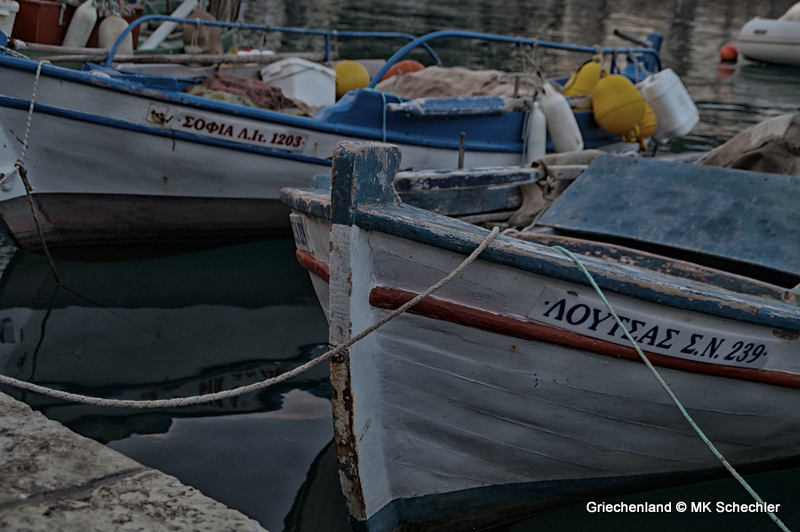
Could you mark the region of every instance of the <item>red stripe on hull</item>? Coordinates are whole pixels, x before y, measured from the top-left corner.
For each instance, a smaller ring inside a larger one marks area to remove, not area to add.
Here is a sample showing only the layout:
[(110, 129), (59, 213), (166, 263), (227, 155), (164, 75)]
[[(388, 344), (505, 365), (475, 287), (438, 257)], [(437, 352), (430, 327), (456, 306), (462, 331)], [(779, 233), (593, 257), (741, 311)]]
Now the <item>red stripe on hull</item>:
[(303, 250), (297, 249), (296, 252), (296, 257), (301, 265), (312, 274), (318, 276), (326, 282), (330, 282), (329, 265), (323, 261), (317, 258), (312, 254)]
[[(519, 338), (546, 342), (609, 356), (642, 362), (637, 352), (632, 348), (593, 338), (539, 323), (505, 316), (429, 296), (407, 312), (491, 332)], [(653, 365), (677, 370), (796, 388), (800, 388), (800, 375), (771, 371), (710, 364), (681, 359), (648, 352), (647, 357)], [(370, 304), (375, 307), (390, 310), (395, 310), (418, 294), (411, 292), (385, 287), (374, 287), (370, 293)]]
[[(632, 348), (601, 340), (531, 321), (506, 316), (440, 299), (432, 296), (425, 299), (408, 311), (410, 313), (504, 335), (530, 340), (541, 341), (638, 362), (642, 362), (637, 352)], [(702, 374), (750, 381), (796, 388), (800, 388), (800, 375), (771, 371), (701, 363), (647, 352), (648, 359), (656, 366)], [(385, 287), (376, 287), (371, 290), (369, 302), (372, 306), (388, 310), (395, 310), (418, 295), (412, 292)], [(296, 255), (300, 264), (312, 273), (329, 282), (329, 265), (309, 253), (297, 249)]]

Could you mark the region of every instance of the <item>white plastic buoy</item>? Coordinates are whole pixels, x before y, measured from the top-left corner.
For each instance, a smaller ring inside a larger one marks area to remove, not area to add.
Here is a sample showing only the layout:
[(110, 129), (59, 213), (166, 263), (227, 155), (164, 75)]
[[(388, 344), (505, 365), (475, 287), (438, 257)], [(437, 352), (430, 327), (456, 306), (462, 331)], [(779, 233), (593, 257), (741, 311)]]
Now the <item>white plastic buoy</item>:
[(663, 145), (672, 138), (686, 135), (699, 121), (699, 113), (688, 92), (673, 69), (666, 69), (646, 78), (636, 86), (656, 115), (657, 126), (652, 138)]
[(541, 101), (542, 110), (546, 118), (547, 128), (553, 143), (556, 152), (578, 151), (583, 149), (584, 144), (580, 130), (573, 112), (567, 100), (549, 81), (543, 84), (543, 93)]
[[(120, 15), (115, 13), (104, 18), (100, 23), (98, 30), (98, 47), (107, 49), (112, 47), (112, 46), (129, 25)], [(133, 55), (133, 45), (130, 31), (123, 40), (116, 53), (123, 55)]]
[(92, 0), (87, 0), (76, 9), (63, 40), (62, 46), (67, 47), (85, 47), (97, 20), (97, 13)]
[(20, 7), (19, 3), (14, 0), (5, 0), (0, 2), (0, 31), (10, 38), (12, 34), (16, 17)]
[(525, 158), (524, 163), (527, 164), (544, 156), (546, 152), (547, 120), (541, 108), (539, 100), (533, 102), (532, 108), (528, 114), (526, 128), (525, 151)]

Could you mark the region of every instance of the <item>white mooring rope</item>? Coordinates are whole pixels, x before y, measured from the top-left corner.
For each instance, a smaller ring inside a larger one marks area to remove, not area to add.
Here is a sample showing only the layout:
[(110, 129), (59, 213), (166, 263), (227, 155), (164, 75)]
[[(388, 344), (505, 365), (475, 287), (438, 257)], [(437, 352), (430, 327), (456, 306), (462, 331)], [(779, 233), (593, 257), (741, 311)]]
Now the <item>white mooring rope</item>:
[(91, 397), (52, 389), (2, 375), (0, 375), (0, 383), (63, 400), (99, 406), (138, 408), (160, 408), (181, 407), (208, 403), (237, 396), (262, 389), (287, 380), (311, 368), (317, 364), (345, 350), (391, 320), (403, 313), (446, 284), (454, 278), (479, 256), (482, 251), (492, 242), (499, 232), (497, 226), (471, 254), (455, 269), (443, 279), (349, 340), (314, 359), (288, 372), (273, 378), (229, 390), (198, 396), (156, 400), (122, 400)]
[[(28, 140), (30, 131), (35, 102), (42, 66), (44, 62), (38, 62), (37, 66), (32, 94), (27, 117), (25, 133), (24, 132), (23, 144), (20, 156), (15, 163), (15, 170), (19, 171), (22, 167), (28, 144)], [(5, 174), (0, 174), (0, 185), (4, 184), (7, 179), (14, 174), (14, 170), (13, 170)]]

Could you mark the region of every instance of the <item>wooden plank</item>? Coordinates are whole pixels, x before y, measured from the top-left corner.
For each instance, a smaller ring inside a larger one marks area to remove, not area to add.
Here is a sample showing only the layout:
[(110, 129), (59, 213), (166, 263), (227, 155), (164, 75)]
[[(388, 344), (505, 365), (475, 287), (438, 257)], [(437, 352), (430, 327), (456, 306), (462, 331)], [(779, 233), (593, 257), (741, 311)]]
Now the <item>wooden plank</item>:
[(800, 198), (800, 177), (710, 167), (651, 159), (604, 155), (596, 159), (583, 174), (547, 211), (540, 222), (565, 234), (578, 234), (608, 241), (619, 241), (635, 247), (653, 246), (722, 261), (729, 265), (739, 264), (786, 276), (800, 277), (800, 211), (796, 208)]

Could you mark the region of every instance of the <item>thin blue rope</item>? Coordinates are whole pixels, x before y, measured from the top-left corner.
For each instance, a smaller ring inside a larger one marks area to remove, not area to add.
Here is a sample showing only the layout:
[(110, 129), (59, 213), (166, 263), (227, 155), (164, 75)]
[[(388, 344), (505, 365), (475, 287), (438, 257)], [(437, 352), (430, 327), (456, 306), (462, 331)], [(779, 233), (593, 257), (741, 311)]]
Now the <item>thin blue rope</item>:
[[(643, 361), (653, 374), (687, 421), (713, 453), (733, 476), (758, 503), (765, 504), (761, 498), (737, 471), (728, 462), (707, 437), (691, 417), (632, 337), (611, 306), (603, 293), (581, 261), (571, 252), (560, 246), (553, 246), (553, 248), (565, 254), (577, 264), (606, 306), (616, 322)], [(770, 517), (783, 532), (790, 532), (784, 523), (772, 512), (767, 512)]]
[(386, 143), (387, 116), (387, 104), (385, 92), (381, 92), (381, 96), (383, 104), (383, 110), (382, 108), (383, 113), (382, 120), (382, 143)]
[(376, 89), (372, 88), (363, 88), (364, 91), (376, 92), (380, 93), (382, 101), (383, 106), (382, 113), (382, 142), (386, 143), (387, 139), (387, 100), (386, 98), (387, 94), (397, 99), (398, 103), (402, 103), (403, 99), (399, 96), (393, 93), (380, 91)]

